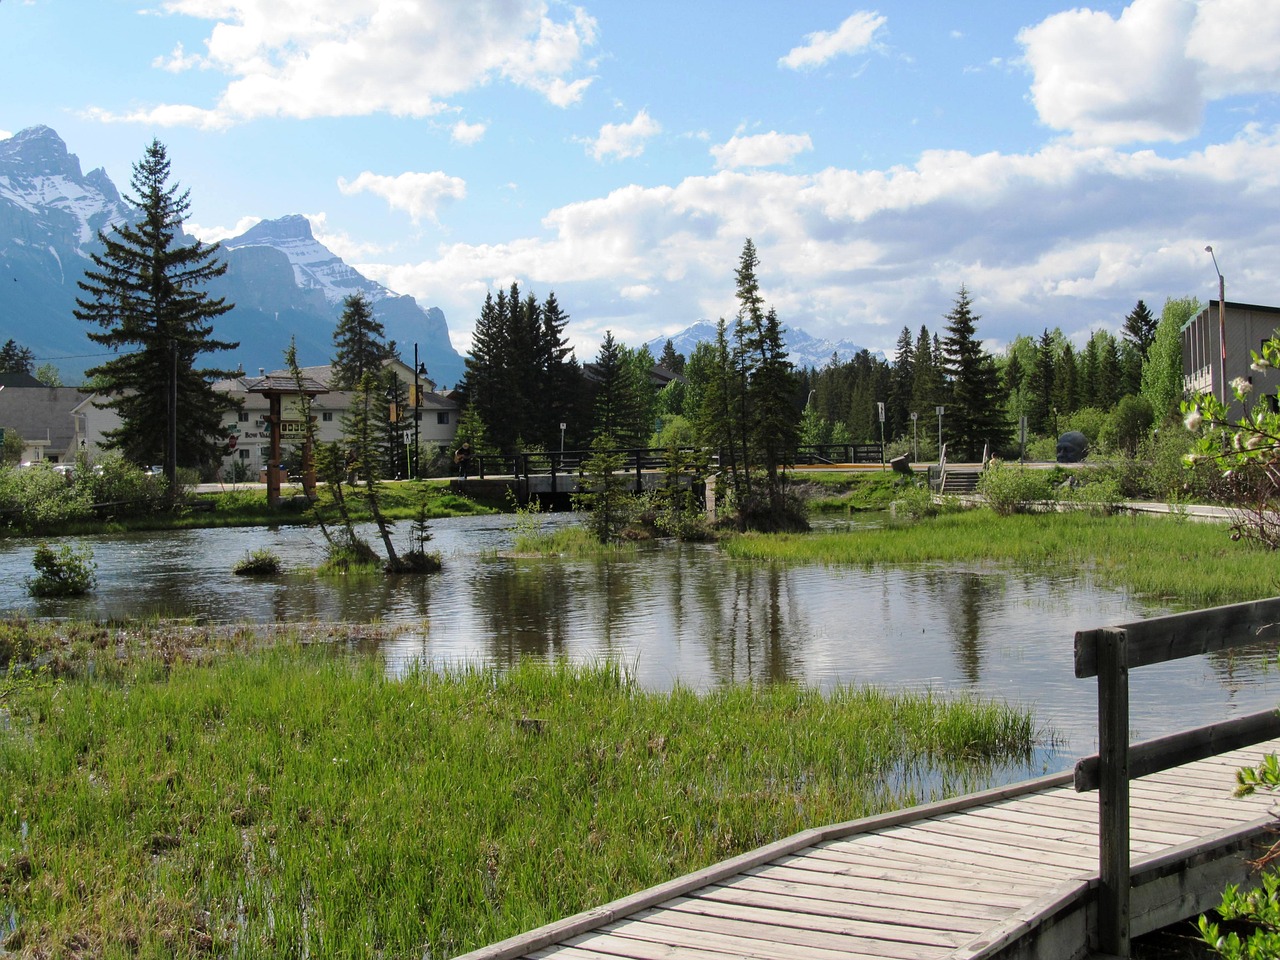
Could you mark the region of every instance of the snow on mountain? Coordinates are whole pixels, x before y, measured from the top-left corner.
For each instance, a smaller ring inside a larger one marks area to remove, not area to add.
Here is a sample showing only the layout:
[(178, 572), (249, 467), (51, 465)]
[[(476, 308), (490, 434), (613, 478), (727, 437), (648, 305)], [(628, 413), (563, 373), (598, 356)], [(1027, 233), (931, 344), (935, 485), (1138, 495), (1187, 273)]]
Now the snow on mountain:
[(331, 305), (338, 305), (349, 295), (360, 291), (374, 304), (396, 295), (379, 284), (361, 275), (313, 237), (309, 221), (302, 215), (289, 215), (278, 219), (261, 221), (238, 237), (221, 242), (223, 247), (231, 250), (255, 246), (271, 247), (285, 254), (292, 266), (297, 284), (302, 289), (320, 291)]
[[(66, 252), (69, 247), (85, 257), (84, 247), (95, 240), (98, 232), (113, 223), (126, 220), (130, 212), (103, 169), (95, 169), (87, 175), (82, 174), (79, 159), (68, 152), (65, 144), (54, 130), (45, 125), (25, 129), (0, 143), (0, 203), (8, 203), (35, 217), (48, 233), (48, 241)], [(30, 237), (10, 237), (29, 241)], [(0, 235), (0, 245), (6, 241)]]
[[(800, 329), (783, 325), (785, 343), (791, 362), (798, 368), (822, 369), (832, 364), (834, 359), (839, 362), (845, 362), (866, 348), (847, 340), (832, 341), (828, 339), (815, 337)], [(717, 324), (701, 318), (690, 326), (669, 337), (659, 337), (647, 342), (647, 346), (655, 358), (660, 357), (667, 339), (671, 339), (675, 350), (688, 358), (698, 343), (715, 341)], [(883, 353), (874, 350), (871, 354), (883, 360)]]

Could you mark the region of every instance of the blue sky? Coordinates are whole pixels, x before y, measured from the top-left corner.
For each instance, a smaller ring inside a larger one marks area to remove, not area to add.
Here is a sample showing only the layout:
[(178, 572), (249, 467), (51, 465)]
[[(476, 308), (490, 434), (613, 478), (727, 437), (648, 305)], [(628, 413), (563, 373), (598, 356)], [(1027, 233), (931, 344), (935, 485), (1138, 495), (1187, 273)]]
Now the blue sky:
[(745, 236), (758, 246), (763, 294), (790, 325), (889, 352), (902, 327), (939, 329), (961, 283), (973, 294), (989, 347), (1057, 325), (1081, 343), (1097, 327), (1115, 329), (1140, 297), (1157, 311), (1167, 296), (1216, 297), (1216, 275), (1204, 245), (1213, 243), (1232, 300), (1280, 305), (1280, 5), (1271, 0), (1137, 0), (1078, 7), (1046, 2), (815, 2), (426, 0), (0, 0), (0, 133), (44, 123), (56, 129), (87, 170), (102, 165), (121, 188), (152, 136), (167, 144), (175, 177), (192, 192), (191, 229), (208, 240), (237, 234), (257, 219), (306, 213), (319, 239), (378, 281), (445, 311), (457, 346), (464, 350), (485, 292), (516, 281), (541, 296), (554, 289), (582, 358), (593, 356), (606, 328), (631, 345), (733, 312), (733, 270)]

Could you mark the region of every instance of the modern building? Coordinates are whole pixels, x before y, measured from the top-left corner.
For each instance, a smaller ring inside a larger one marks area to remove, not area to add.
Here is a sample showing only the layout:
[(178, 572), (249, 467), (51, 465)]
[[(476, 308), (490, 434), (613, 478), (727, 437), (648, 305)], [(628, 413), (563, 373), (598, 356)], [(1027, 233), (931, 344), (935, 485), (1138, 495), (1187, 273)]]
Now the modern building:
[[(1253, 383), (1253, 403), (1267, 396), (1275, 397), (1280, 384), (1280, 373), (1275, 370), (1254, 371), (1251, 367), (1253, 353), (1261, 353), (1262, 345), (1280, 330), (1280, 308), (1226, 301), (1220, 318), (1218, 300), (1211, 300), (1209, 304), (1182, 327), (1182, 354), (1184, 391), (1190, 395), (1205, 393), (1233, 402), (1232, 381), (1243, 377)], [(1237, 403), (1231, 411), (1232, 419), (1242, 413)], [(1221, 333), (1225, 333), (1225, 354), (1222, 348), (1223, 340)]]

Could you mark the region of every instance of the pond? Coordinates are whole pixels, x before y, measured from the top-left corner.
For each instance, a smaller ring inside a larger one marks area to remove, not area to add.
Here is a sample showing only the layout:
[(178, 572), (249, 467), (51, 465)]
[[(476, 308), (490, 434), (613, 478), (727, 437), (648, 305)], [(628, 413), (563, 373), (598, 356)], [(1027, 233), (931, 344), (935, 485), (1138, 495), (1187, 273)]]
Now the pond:
[[(668, 689), (677, 684), (702, 690), (724, 683), (793, 681), (826, 689), (843, 684), (975, 692), (1030, 706), (1058, 741), (1040, 760), (1045, 770), (1061, 769), (1096, 749), (1096, 687), (1073, 676), (1074, 632), (1171, 612), (1073, 572), (1024, 572), (1001, 567), (940, 565), (876, 568), (750, 564), (726, 559), (714, 545), (656, 544), (611, 561), (511, 557), (513, 517), (496, 515), (433, 521), (430, 546), (444, 556), (445, 570), (428, 578), (317, 578), (307, 572), (324, 554), (319, 532), (297, 527), (200, 530), (78, 538), (95, 552), (100, 586), (89, 598), (39, 602), (27, 596), (22, 579), (30, 574), (34, 541), (0, 541), (0, 610), (44, 616), (126, 619), (149, 616), (183, 616), (212, 621), (384, 623), (398, 627), (393, 639), (353, 642), (352, 646), (383, 658), (393, 676), (417, 665), (509, 664), (521, 658), (618, 659), (649, 689)], [(1144, 668), (1131, 676), (1133, 735), (1144, 739), (1274, 706), (1280, 686), (1271, 647)], [(291, 572), (266, 581), (235, 577), (230, 569), (248, 550), (275, 550)], [(546, 524), (574, 523), (576, 516), (546, 516)], [(396, 541), (408, 539), (404, 523)]]

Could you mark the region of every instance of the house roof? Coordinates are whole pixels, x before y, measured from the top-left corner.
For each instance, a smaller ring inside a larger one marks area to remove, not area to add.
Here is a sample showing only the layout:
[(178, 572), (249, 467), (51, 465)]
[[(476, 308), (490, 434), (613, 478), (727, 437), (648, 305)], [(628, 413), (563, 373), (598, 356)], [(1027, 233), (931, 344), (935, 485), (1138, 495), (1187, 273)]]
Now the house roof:
[(0, 374), (0, 387), (9, 388), (32, 388), (47, 386), (27, 372), (5, 372)]

